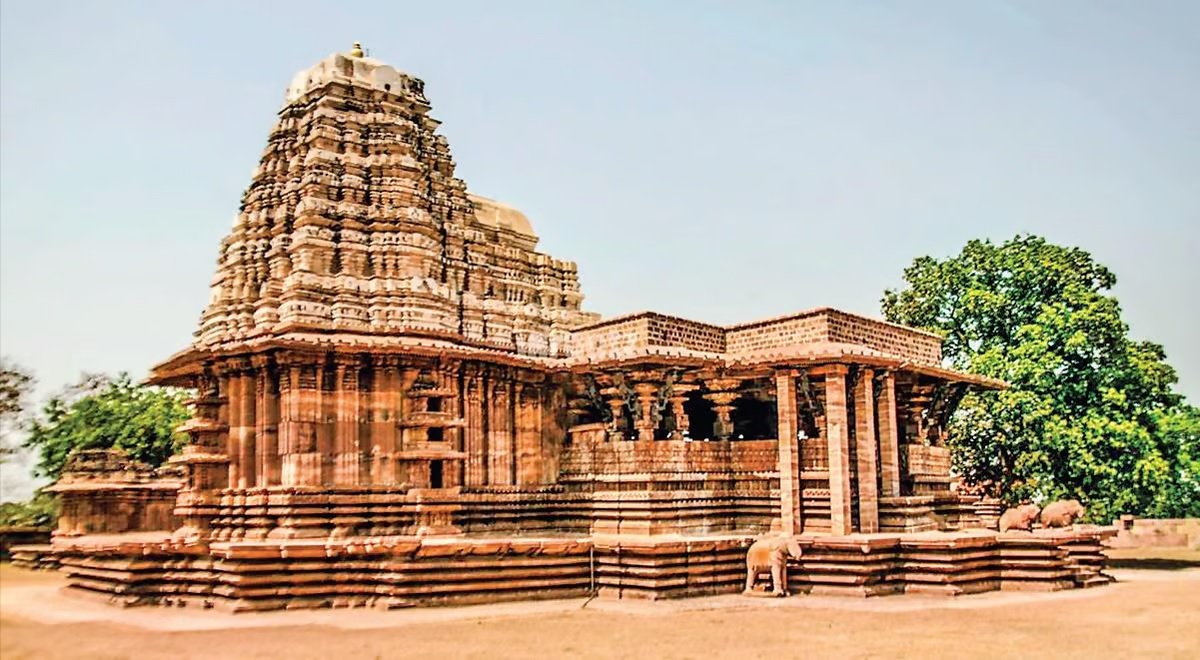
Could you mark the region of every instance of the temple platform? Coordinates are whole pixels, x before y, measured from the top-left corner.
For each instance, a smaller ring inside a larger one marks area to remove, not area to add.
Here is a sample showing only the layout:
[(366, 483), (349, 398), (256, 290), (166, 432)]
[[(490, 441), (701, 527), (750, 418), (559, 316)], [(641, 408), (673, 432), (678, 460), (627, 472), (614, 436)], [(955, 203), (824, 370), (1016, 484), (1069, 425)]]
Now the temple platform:
[[(70, 593), (95, 597), (119, 605), (195, 606), (236, 611), (334, 607), (387, 608), (584, 597), (654, 600), (739, 593), (744, 583), (746, 549), (755, 537), (747, 535), (682, 536), (410, 537), (366, 537), (320, 540), (215, 542), (206, 547), (179, 542), (168, 535), (143, 533), (56, 539), (53, 552), (68, 580)], [(1102, 542), (1117, 533), (1110, 527), (1080, 527), (1073, 530), (1005, 533), (980, 530), (903, 534), (799, 535), (802, 556), (788, 565), (792, 594), (877, 596), (913, 593), (953, 596), (1000, 590), (1054, 591), (1108, 584)]]

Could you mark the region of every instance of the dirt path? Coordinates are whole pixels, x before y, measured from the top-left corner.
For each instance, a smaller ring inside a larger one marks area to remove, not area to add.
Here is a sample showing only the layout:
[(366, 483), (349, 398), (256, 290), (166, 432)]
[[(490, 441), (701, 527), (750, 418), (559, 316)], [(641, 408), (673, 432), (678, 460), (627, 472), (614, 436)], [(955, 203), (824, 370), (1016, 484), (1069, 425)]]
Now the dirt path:
[(904, 597), (864, 600), (841, 598), (746, 599), (730, 597), (632, 605), (626, 603), (567, 601), (380, 612), (368, 610), (293, 612), (246, 615), (151, 608), (123, 610), (59, 595), (59, 576), (29, 573), (0, 567), (0, 654), (4, 659), (77, 657), (100, 658), (282, 657), (567, 658), (863, 657), (876, 656), (936, 658), (1046, 657), (1063, 658), (1131, 657), (1200, 658), (1200, 570), (1120, 571), (1121, 583), (1100, 589), (1054, 594), (991, 594), (951, 600)]

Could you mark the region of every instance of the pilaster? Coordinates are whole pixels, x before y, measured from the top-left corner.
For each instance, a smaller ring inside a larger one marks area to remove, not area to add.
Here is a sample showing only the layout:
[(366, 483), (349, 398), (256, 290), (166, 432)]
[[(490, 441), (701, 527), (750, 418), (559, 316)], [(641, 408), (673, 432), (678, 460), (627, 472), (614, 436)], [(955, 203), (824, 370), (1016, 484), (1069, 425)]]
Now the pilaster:
[(803, 530), (801, 477), (798, 434), (798, 413), (796, 405), (795, 370), (780, 370), (775, 374), (775, 386), (777, 401), (781, 519), (781, 532), (788, 535), (800, 534)]
[(890, 370), (879, 377), (881, 385), (877, 405), (878, 413), (877, 426), (880, 449), (880, 467), (882, 479), (882, 497), (899, 497), (901, 493), (900, 484), (899, 445), (899, 421), (897, 415), (895, 376)]
[(859, 517), (859, 531), (863, 533), (874, 533), (879, 531), (878, 497), (877, 476), (877, 442), (875, 416), (874, 385), (874, 372), (870, 369), (861, 369), (855, 385), (854, 401), (855, 409), (855, 431)]
[(851, 490), (852, 486), (849, 459), (849, 436), (847, 407), (846, 378), (848, 371), (847, 365), (833, 364), (822, 368), (820, 372), (825, 378), (825, 435), (828, 443), (831, 521), (831, 532), (835, 535), (845, 535), (852, 533)]
[(359, 371), (358, 359), (353, 356), (335, 356), (335, 426), (334, 430), (335, 454), (333, 481), (335, 485), (358, 485), (359, 479), (361, 457), (359, 451), (358, 433)]
[(255, 416), (256, 458), (258, 479), (256, 485), (263, 486), (280, 485), (280, 462), (278, 440), (279, 410), (279, 397), (273, 371), (274, 366), (269, 358), (263, 355), (252, 356), (252, 364), (256, 381), (256, 409)]

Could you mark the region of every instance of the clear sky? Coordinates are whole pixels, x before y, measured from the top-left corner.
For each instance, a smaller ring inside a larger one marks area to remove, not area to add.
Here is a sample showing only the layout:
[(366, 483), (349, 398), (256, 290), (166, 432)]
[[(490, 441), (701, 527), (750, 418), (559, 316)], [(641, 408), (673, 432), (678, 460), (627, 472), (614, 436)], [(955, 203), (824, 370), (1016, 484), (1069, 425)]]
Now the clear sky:
[[(146, 373), (150, 366), (187, 345), (205, 302), (220, 239), (229, 227), (293, 73), (358, 40), (376, 57), (421, 77), (469, 189), (514, 204), (530, 217), (546, 252), (578, 262), (588, 308), (606, 315), (649, 309), (717, 323), (737, 322), (824, 305), (877, 316), (882, 290), (900, 284), (901, 270), (918, 255), (949, 256), (973, 237), (1001, 240), (1026, 231), (1086, 249), (1118, 274), (1117, 292), (1134, 335), (1163, 343), (1191, 401), (1200, 401), (1200, 12), (1200, 1), (1032, 1), (758, 2), (509, 2), (71, 2), (10, 0), (0, 8), (0, 352), (35, 371), (42, 396), (91, 371)], [(4, 490), (21, 481), (9, 465)]]

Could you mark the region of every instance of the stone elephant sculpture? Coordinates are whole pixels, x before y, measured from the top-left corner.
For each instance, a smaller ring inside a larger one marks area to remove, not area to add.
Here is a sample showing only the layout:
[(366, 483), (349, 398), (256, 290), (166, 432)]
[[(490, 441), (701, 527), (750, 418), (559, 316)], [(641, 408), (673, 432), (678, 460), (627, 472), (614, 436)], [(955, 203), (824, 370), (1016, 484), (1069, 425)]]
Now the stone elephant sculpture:
[(1032, 531), (1032, 524), (1038, 520), (1040, 508), (1033, 504), (1024, 504), (1019, 506), (1007, 509), (1001, 516), (999, 520), (999, 531), (1002, 533), (1012, 530), (1017, 530)]
[(788, 595), (787, 584), (787, 558), (801, 558), (801, 548), (794, 538), (783, 536), (759, 538), (748, 548), (746, 558), (746, 578), (745, 593), (752, 591), (759, 576), (768, 572), (772, 582), (772, 593), (777, 596), (784, 596)]
[(1047, 505), (1041, 512), (1040, 521), (1044, 528), (1064, 528), (1072, 526), (1075, 522), (1086, 514), (1086, 509), (1078, 500), (1059, 500)]

